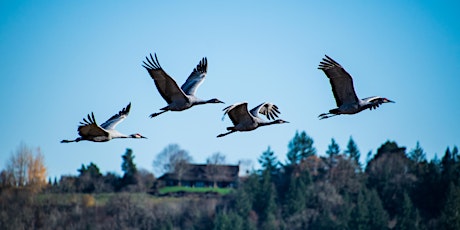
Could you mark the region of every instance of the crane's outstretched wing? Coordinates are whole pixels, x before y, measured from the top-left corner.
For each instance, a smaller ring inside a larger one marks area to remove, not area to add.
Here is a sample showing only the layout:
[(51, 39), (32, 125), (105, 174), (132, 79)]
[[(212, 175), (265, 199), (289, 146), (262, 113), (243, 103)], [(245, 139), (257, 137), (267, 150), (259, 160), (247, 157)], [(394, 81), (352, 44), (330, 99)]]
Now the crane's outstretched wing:
[(241, 103), (236, 103), (223, 109), (224, 113), (224, 117), (227, 113), (230, 118), (234, 126), (240, 123), (246, 123), (253, 122), (253, 118), (249, 113), (247, 107), (247, 102), (243, 102)]
[(333, 59), (326, 55), (325, 56), (327, 57), (322, 59), (318, 68), (324, 71), (324, 72), (330, 80), (330, 83), (332, 87), (333, 94), (335, 98), (337, 106), (339, 107), (344, 104), (357, 103), (359, 100), (355, 92), (351, 75), (345, 71), (345, 69)]
[(90, 117), (89, 113), (86, 120), (84, 117), (83, 122), (80, 122), (81, 125), (78, 127), (78, 131), (79, 135), (85, 139), (92, 139), (93, 137), (108, 136), (108, 132), (96, 124), (96, 121), (92, 112)]
[(181, 88), (185, 94), (190, 95), (195, 95), (195, 93), (197, 89), (205, 79), (207, 72), (207, 57), (203, 58), (192, 72), (186, 81), (182, 86)]
[(154, 81), (157, 88), (160, 94), (169, 105), (172, 101), (182, 100), (188, 100), (184, 93), (179, 87), (175, 81), (163, 70), (158, 61), (156, 54), (155, 55), (155, 60), (150, 53), (150, 59), (146, 57), (148, 64), (143, 60), (144, 65), (143, 66), (147, 70), (151, 77)]
[(257, 118), (259, 113), (264, 115), (268, 118), (266, 119), (272, 120), (278, 117), (278, 113), (279, 115), (280, 113), (277, 106), (271, 103), (267, 103), (265, 102), (261, 104), (252, 109), (251, 109), (250, 113)]
[(130, 111), (131, 103), (128, 104), (128, 105), (116, 114), (114, 115), (101, 125), (102, 128), (107, 130), (111, 129), (115, 129), (115, 127), (125, 119), (128, 115)]

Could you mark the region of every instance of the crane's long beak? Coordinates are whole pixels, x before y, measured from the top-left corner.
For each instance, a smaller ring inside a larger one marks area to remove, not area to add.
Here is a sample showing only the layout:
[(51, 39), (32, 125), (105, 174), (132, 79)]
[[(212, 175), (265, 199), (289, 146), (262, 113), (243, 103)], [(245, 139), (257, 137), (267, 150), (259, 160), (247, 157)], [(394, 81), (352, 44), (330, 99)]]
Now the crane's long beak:
[(395, 101), (390, 100), (386, 98), (385, 97), (385, 101), (383, 102), (390, 103), (395, 103)]

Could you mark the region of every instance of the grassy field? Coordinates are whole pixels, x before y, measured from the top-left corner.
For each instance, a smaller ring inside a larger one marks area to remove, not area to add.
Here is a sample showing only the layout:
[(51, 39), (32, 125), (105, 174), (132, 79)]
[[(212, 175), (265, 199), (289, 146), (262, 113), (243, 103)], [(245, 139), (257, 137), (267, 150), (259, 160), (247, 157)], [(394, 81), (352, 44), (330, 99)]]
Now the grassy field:
[(233, 190), (230, 188), (222, 188), (202, 187), (187, 187), (177, 186), (174, 186), (170, 187), (164, 187), (160, 189), (159, 188), (159, 193), (162, 194), (179, 192), (198, 193), (215, 192), (219, 194), (224, 195), (228, 194)]
[(153, 202), (160, 202), (165, 200), (165, 198), (161, 198), (157, 197), (144, 193), (102, 193), (94, 194), (72, 193), (48, 193), (46, 194), (39, 194), (35, 199), (40, 203), (48, 203), (58, 205), (67, 205), (78, 204), (91, 205), (89, 206), (96, 205), (104, 205), (111, 199), (115, 196), (119, 196), (124, 195), (128, 196), (133, 200), (139, 200)]
[[(162, 196), (163, 197), (153, 196), (146, 193), (102, 193), (94, 194), (72, 193), (45, 193), (43, 194), (39, 194), (34, 198), (37, 202), (42, 204), (65, 205), (71, 205), (80, 204), (86, 206), (102, 206), (107, 204), (113, 198), (117, 199), (121, 196), (128, 196), (131, 200), (136, 201), (155, 203), (171, 202), (175, 202), (183, 198), (172, 197), (168, 197)], [(221, 195), (225, 195), (230, 193), (233, 189), (229, 188), (213, 188), (205, 187), (207, 188), (188, 187), (175, 186), (171, 187), (164, 187), (159, 190), (160, 195), (171, 193), (181, 192), (192, 193), (198, 193), (215, 192)]]

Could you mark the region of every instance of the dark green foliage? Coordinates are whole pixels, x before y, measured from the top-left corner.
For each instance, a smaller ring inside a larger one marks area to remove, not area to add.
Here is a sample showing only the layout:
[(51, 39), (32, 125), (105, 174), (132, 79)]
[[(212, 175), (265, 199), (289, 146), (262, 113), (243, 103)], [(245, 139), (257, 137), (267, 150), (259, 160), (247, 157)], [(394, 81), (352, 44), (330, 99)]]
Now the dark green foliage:
[(381, 200), (376, 190), (371, 190), (369, 194), (368, 211), (369, 209), (369, 229), (376, 230), (384, 230), (388, 229), (388, 220), (389, 218), (387, 212), (384, 208)]
[(419, 142), (417, 141), (415, 149), (412, 150), (409, 154), (409, 158), (414, 161), (414, 162), (419, 163), (426, 161), (426, 155), (422, 147), (421, 147)]
[(331, 143), (332, 144), (328, 145), (328, 150), (327, 148), (326, 153), (330, 158), (334, 158), (332, 157), (339, 155), (340, 151), (340, 147), (339, 146), (336, 142), (334, 138), (331, 139)]
[(267, 150), (262, 153), (258, 160), (262, 167), (262, 170), (260, 171), (268, 171), (271, 175), (275, 175), (279, 172), (278, 171), (279, 162), (274, 154), (274, 152), (268, 146)]
[(360, 230), (365, 230), (369, 229), (370, 216), (369, 215), (369, 206), (368, 208), (369, 200), (368, 190), (363, 190), (358, 193), (357, 199), (355, 205), (352, 210), (351, 215), (351, 219), (348, 225), (349, 229)]
[(351, 159), (355, 161), (356, 164), (360, 167), (361, 167), (360, 158), (360, 153), (358, 148), (352, 137), (351, 136), (347, 145), (347, 148), (344, 153)]
[[(346, 150), (341, 154), (337, 143), (332, 139), (326, 157), (319, 157), (314, 154), (305, 158), (294, 157), (281, 167), (273, 151), (269, 148), (260, 155), (259, 159), (262, 169), (239, 179), (238, 187), (225, 194), (204, 193), (181, 197), (152, 196), (145, 192), (155, 179), (148, 171), (136, 168), (133, 152), (129, 148), (122, 157), (123, 178), (111, 172), (103, 175), (96, 164), (81, 165), (77, 176), (61, 176), (60, 181), (49, 179), (48, 188), (39, 193), (34, 193), (25, 188), (14, 188), (0, 182), (0, 229), (190, 229), (284, 229), (296, 230), (323, 229), (381, 230), (394, 229), (460, 229), (460, 165), (457, 147), (447, 148), (440, 161), (437, 157), (427, 162), (425, 154), (419, 144), (409, 153), (394, 142), (388, 141), (382, 144), (373, 157), (369, 156), (365, 171), (361, 170), (356, 160), (360, 150), (351, 137)], [(303, 139), (302, 133), (296, 133), (291, 150)], [(302, 152), (289, 151), (286, 156), (298, 156)], [(134, 175), (136, 183), (129, 184), (127, 178)], [(0, 173), (1, 182), (8, 179), (5, 173)]]
[(91, 162), (86, 168), (86, 166), (82, 164), (81, 168), (77, 170), (80, 174), (80, 177), (87, 175), (92, 178), (96, 178), (102, 176), (102, 175), (98, 166), (95, 164)]
[(243, 216), (238, 215), (236, 212), (232, 211), (222, 211), (224, 212), (219, 212), (215, 218), (214, 222), (214, 229), (217, 230), (245, 230), (243, 220)]
[(134, 162), (134, 157), (135, 157), (132, 150), (128, 148), (127, 150), (126, 148), (126, 152), (122, 157), (122, 163), (121, 167), (124, 174), (122, 178), (121, 186), (124, 187), (130, 185), (134, 185), (138, 183), (137, 178), (137, 168), (135, 163)]
[(311, 179), (308, 170), (304, 170), (302, 171), (297, 168), (291, 171), (288, 179), (289, 180), (288, 189), (286, 192), (286, 195), (284, 199), (284, 205), (285, 217), (289, 218), (290, 217), (305, 210), (307, 206), (307, 201), (310, 197), (309, 198), (310, 189), (307, 187), (311, 184)]
[(272, 176), (269, 169), (262, 171), (262, 178), (261, 178), (258, 186), (254, 206), (253, 204), (254, 209), (258, 215), (259, 219), (259, 226), (269, 225), (273, 225), (274, 217), (277, 206), (276, 201), (276, 191), (273, 183), (271, 178)]
[(417, 179), (414, 174), (407, 170), (411, 168), (411, 162), (407, 157), (405, 153), (405, 148), (398, 147), (396, 143), (387, 141), (378, 150), (376, 155), (369, 163), (366, 168), (366, 173), (368, 177), (368, 187), (372, 189), (376, 189), (383, 203), (391, 218), (399, 214), (401, 202), (403, 198), (404, 193), (409, 191)]
[(460, 187), (457, 186), (452, 183), (451, 183), (448, 190), (446, 202), (444, 207), (442, 211), (441, 220), (441, 228), (447, 230), (456, 230), (460, 229)]
[(81, 168), (78, 171), (80, 174), (76, 181), (76, 185), (77, 191), (85, 193), (91, 193), (99, 191), (101, 187), (102, 175), (97, 165), (91, 162), (86, 168), (86, 166), (82, 164)]
[(402, 201), (400, 214), (397, 217), (397, 221), (396, 228), (402, 230), (415, 230), (419, 229), (419, 226), (420, 218), (416, 209), (413, 205), (411, 200), (407, 193), (404, 193)]
[(296, 131), (294, 138), (289, 142), (288, 147), (287, 160), (287, 164), (296, 164), (310, 156), (316, 155), (316, 149), (313, 145), (314, 142), (312, 138), (307, 135), (305, 131), (302, 131), (300, 134)]

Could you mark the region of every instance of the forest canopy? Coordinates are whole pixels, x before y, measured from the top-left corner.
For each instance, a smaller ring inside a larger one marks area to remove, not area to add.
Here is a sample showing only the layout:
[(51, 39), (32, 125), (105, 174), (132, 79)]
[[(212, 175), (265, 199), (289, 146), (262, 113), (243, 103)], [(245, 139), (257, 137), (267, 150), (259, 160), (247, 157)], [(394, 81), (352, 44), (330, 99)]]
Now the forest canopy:
[[(378, 147), (374, 155), (368, 154), (367, 162), (361, 162), (359, 146), (351, 136), (346, 146), (342, 149), (333, 138), (325, 153), (318, 154), (312, 138), (303, 130), (296, 133), (288, 145), (285, 161), (280, 161), (269, 145), (260, 152), (257, 161), (262, 165), (260, 169), (250, 171), (239, 178), (238, 186), (225, 195), (210, 193), (192, 193), (179, 196), (166, 197), (157, 193), (158, 187), (155, 176), (147, 170), (137, 168), (134, 151), (128, 148), (121, 158), (123, 175), (111, 173), (102, 174), (100, 168), (92, 162), (80, 165), (77, 175), (62, 175), (59, 180), (50, 178), (46, 181), (46, 168), (43, 155), (39, 148), (33, 149), (22, 143), (0, 173), (0, 229), (59, 229), (65, 226), (69, 229), (127, 229), (288, 229), (460, 229), (460, 164), (457, 146), (447, 147), (442, 157), (428, 160), (421, 144), (417, 142), (414, 148), (409, 150), (393, 141), (387, 141)], [(183, 165), (192, 161), (192, 155), (174, 143), (164, 149), (153, 163), (163, 172), (173, 172), (183, 170)], [(225, 156), (220, 153), (215, 153), (206, 159), (209, 165), (225, 164)]]

